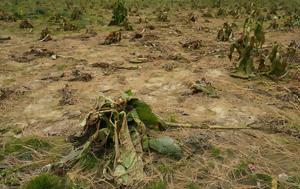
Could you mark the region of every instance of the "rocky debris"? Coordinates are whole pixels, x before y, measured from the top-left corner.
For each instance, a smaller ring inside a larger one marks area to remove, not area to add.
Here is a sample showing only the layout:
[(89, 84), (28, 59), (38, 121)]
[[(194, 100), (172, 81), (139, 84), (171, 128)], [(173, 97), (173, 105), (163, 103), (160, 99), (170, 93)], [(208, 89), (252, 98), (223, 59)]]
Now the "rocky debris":
[(140, 67), (136, 66), (122, 66), (123, 63), (117, 63), (111, 64), (103, 62), (99, 62), (101, 63), (94, 63), (90, 66), (100, 68), (103, 70), (104, 74), (105, 75), (109, 75), (117, 70), (136, 70)]
[(21, 29), (25, 29), (30, 28), (30, 29), (34, 27), (33, 26), (29, 21), (29, 20), (26, 19), (21, 21), (19, 26)]
[(113, 44), (118, 43), (121, 41), (122, 37), (121, 32), (119, 31), (115, 31), (111, 33), (110, 33), (106, 38), (104, 42), (103, 41), (102, 45), (109, 45)]

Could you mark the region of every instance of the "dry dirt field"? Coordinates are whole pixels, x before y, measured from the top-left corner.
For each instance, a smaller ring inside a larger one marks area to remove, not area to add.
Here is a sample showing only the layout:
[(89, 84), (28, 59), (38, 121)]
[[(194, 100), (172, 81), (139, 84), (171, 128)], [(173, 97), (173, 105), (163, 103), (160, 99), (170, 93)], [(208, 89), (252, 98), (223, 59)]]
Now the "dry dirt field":
[[(300, 188), (300, 62), (299, 49), (293, 60), (289, 64), (289, 69), (285, 77), (275, 79), (259, 75), (249, 79), (240, 79), (229, 76), (233, 69), (236, 56), (230, 62), (228, 55), (231, 42), (222, 42), (215, 39), (224, 22), (235, 23), (234, 32), (236, 38), (241, 31), (246, 15), (235, 18), (231, 16), (203, 17), (204, 9), (172, 8), (168, 11), (168, 22), (162, 22), (157, 19), (158, 11), (153, 8), (130, 10), (128, 18), (134, 30), (130, 32), (119, 26), (108, 26), (111, 16), (111, 9), (100, 9), (103, 24), (93, 24), (88, 26), (88, 33), (85, 28), (74, 31), (56, 31), (54, 26), (45, 19), (29, 19), (34, 28), (30, 29), (19, 29), (20, 19), (15, 22), (0, 21), (0, 37), (11, 37), (11, 40), (0, 40), (0, 140), (2, 147), (0, 154), (0, 188), (18, 188), (33, 176), (38, 175), (43, 166), (59, 160), (72, 146), (64, 139), (81, 130), (80, 123), (93, 106), (99, 94), (116, 100), (124, 91), (131, 89), (135, 95), (151, 106), (153, 111), (165, 120), (171, 122), (192, 124), (193, 128), (178, 127), (155, 133), (155, 135), (166, 135), (175, 138), (183, 150), (183, 156), (179, 161), (153, 152), (146, 152), (143, 157), (145, 165), (146, 181), (129, 187), (121, 187), (107, 181), (90, 170), (84, 171), (78, 168), (68, 173), (68, 177), (79, 182), (76, 188), (165, 188), (176, 189), (186, 188), (190, 189), (203, 188), (214, 189), (245, 188)], [(31, 149), (31, 158), (20, 160), (15, 156), (16, 152), (10, 154), (6, 148), (8, 142), (30, 137), (47, 141), (52, 146), (44, 150)], [(279, 29), (275, 30), (267, 28), (271, 21), (266, 21), (265, 26), (266, 40), (264, 47), (269, 48), (276, 41), (285, 48), (293, 41), (300, 44), (300, 31), (297, 27), (287, 30)], [(191, 86), (194, 82), (203, 79), (207, 80), (217, 90), (218, 98), (212, 98), (204, 93), (191, 93)], [(110, 32), (121, 30), (122, 39), (119, 43), (108, 45), (101, 45)], [(52, 40), (46, 42), (39, 40), (41, 30), (48, 26), (51, 32)], [(199, 48), (183, 48), (186, 41), (197, 41), (201, 43)], [(195, 21), (190, 20), (190, 13), (194, 13)], [(214, 8), (210, 11), (216, 12), (218, 8)]]

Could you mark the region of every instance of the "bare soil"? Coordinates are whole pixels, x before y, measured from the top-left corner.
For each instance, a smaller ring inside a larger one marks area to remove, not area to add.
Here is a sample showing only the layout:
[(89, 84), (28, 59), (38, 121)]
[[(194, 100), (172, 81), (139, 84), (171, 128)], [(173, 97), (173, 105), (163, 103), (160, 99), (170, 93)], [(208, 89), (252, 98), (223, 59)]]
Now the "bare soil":
[[(132, 89), (135, 94), (149, 104), (157, 114), (167, 120), (197, 125), (220, 126), (225, 128), (238, 127), (249, 127), (256, 128), (247, 130), (227, 129), (213, 130), (180, 128), (167, 130), (164, 134), (175, 137), (185, 147), (185, 156), (180, 162), (152, 154), (148, 156), (149, 180), (164, 177), (170, 188), (184, 188), (192, 182), (204, 188), (255, 188), (251, 183), (243, 182), (245, 175), (237, 176), (229, 175), (243, 161), (249, 162), (254, 172), (264, 172), (277, 178), (281, 175), (299, 176), (300, 168), (300, 128), (300, 82), (299, 61), (291, 64), (298, 66), (298, 70), (292, 70), (289, 79), (275, 80), (263, 77), (257, 77), (250, 80), (242, 80), (228, 76), (233, 68), (233, 63), (227, 58), (230, 43), (216, 41), (218, 29), (226, 22), (224, 18), (209, 18), (209, 23), (199, 14), (194, 22), (188, 20), (189, 11), (179, 11), (169, 15), (170, 22), (161, 22), (150, 16), (148, 24), (144, 21), (138, 25), (139, 16), (130, 16), (135, 31), (121, 31), (122, 39), (119, 43), (108, 45), (101, 45), (111, 31), (118, 31), (119, 27), (98, 26), (93, 29), (98, 33), (84, 38), (85, 31), (64, 33), (52, 36), (53, 40), (45, 42), (39, 41), (39, 31), (20, 30), (17, 23), (0, 22), (0, 28), (16, 28), (16, 33), (6, 29), (0, 30), (0, 36), (10, 36), (11, 40), (0, 42), (0, 88), (1, 92), (0, 103), (0, 128), (10, 128), (0, 135), (5, 136), (12, 135), (25, 136), (29, 135), (66, 137), (78, 131), (80, 121), (93, 105), (97, 95), (104, 95), (112, 98), (117, 97), (125, 90)], [(267, 31), (267, 46), (276, 41), (286, 46), (293, 40), (300, 42), (300, 31), (296, 29), (292, 31)], [(217, 91), (219, 98), (211, 98), (202, 93), (191, 94), (190, 84), (203, 78), (210, 83)], [(54, 53), (43, 56), (28, 54), (33, 49), (44, 49)], [(156, 165), (167, 165), (168, 171), (163, 172), (157, 171)], [(202, 139), (193, 143), (187, 140), (195, 136)], [(191, 40), (191, 48), (182, 47)], [(17, 127), (22, 133), (12, 133)], [(27, 61), (18, 61), (21, 57), (25, 57)], [(136, 37), (136, 32), (140, 32), (142, 36)], [(156, 28), (148, 29), (150, 24)], [(241, 19), (235, 22), (242, 24)], [(143, 13), (148, 16), (148, 12)]]

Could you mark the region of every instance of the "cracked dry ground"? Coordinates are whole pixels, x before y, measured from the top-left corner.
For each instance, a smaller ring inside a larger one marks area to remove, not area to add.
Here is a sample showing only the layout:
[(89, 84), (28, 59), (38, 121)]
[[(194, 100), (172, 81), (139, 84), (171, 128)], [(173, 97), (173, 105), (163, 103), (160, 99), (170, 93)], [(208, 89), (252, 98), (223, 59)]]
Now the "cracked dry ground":
[[(300, 125), (300, 103), (290, 98), (291, 89), (300, 90), (300, 76), (298, 71), (289, 81), (274, 81), (264, 78), (249, 80), (242, 80), (230, 77), (229, 74), (233, 66), (226, 56), (230, 44), (216, 41), (217, 29), (224, 23), (223, 19), (210, 19), (209, 24), (200, 18), (196, 23), (187, 23), (179, 18), (167, 23), (154, 22), (155, 30), (145, 30), (141, 39), (130, 40), (136, 32), (122, 32), (123, 38), (119, 44), (109, 45), (100, 45), (112, 29), (107, 27), (96, 28), (98, 35), (90, 38), (82, 38), (80, 33), (67, 33), (54, 36), (54, 40), (47, 42), (37, 42), (38, 33), (28, 31), (12, 33), (0, 31), (1, 35), (10, 35), (12, 40), (0, 43), (0, 85), (6, 95), (1, 99), (0, 118), (1, 137), (12, 135), (23, 136), (34, 135), (51, 137), (56, 136), (65, 137), (78, 131), (80, 121), (93, 105), (96, 97), (101, 94), (110, 97), (117, 97), (124, 91), (130, 89), (140, 98), (152, 106), (154, 112), (167, 120), (174, 119), (178, 122), (203, 125), (229, 127), (256, 126), (259, 130), (221, 130), (175, 129), (166, 131), (167, 134), (177, 139), (184, 145), (190, 137), (206, 135), (208, 139), (202, 143), (209, 143), (214, 147), (200, 152), (196, 150), (187, 151), (185, 157), (180, 162), (163, 158), (159, 159), (151, 156), (149, 161), (170, 166), (170, 170), (165, 174), (170, 188), (183, 188), (189, 183), (197, 182), (205, 188), (242, 188), (248, 183), (243, 183), (241, 177), (233, 177), (228, 174), (244, 161), (251, 162), (252, 168), (276, 177), (280, 175), (299, 176), (300, 168), (300, 151), (299, 134), (288, 128)], [(201, 93), (192, 95), (188, 93), (190, 83), (202, 78), (208, 80), (217, 90), (221, 98), (210, 98)], [(291, 32), (267, 32), (267, 44), (276, 40), (287, 46), (293, 40), (300, 40), (300, 30)], [(20, 56), (25, 52), (36, 48), (52, 51), (57, 55), (57, 59), (49, 57), (36, 57), (26, 62), (19, 62), (13, 57)], [(203, 46), (196, 50), (182, 48), (181, 43), (188, 39), (203, 40)], [(68, 79), (75, 71), (92, 75), (92, 79)], [(145, 62), (136, 64), (129, 62), (141, 56)], [(136, 31), (142, 31), (147, 24), (135, 25)], [(201, 26), (207, 27), (210, 31), (201, 30)]]

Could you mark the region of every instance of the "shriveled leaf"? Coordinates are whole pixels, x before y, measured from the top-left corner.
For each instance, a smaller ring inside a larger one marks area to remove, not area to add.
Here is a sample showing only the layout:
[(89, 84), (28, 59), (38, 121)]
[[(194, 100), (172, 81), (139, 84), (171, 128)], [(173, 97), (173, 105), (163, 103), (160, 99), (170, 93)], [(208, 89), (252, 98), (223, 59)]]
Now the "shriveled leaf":
[(234, 72), (231, 73), (230, 76), (243, 79), (247, 79), (251, 78), (255, 76), (254, 72), (253, 61), (251, 57), (243, 55), (242, 59), (239, 61), (238, 65), (239, 65)]
[(128, 103), (132, 106), (133, 106), (142, 122), (147, 126), (154, 126), (158, 124), (159, 124), (159, 120), (157, 116), (153, 113), (151, 107), (149, 105), (142, 101), (138, 100), (133, 100)]
[(278, 77), (285, 75), (283, 74), (286, 74), (287, 70), (287, 63), (282, 61), (281, 59), (277, 58), (272, 62), (272, 64), (271, 69), (268, 74), (269, 75), (279, 76)]
[(135, 109), (131, 111), (130, 112), (128, 115), (129, 120), (130, 118), (135, 122), (137, 126), (137, 130), (141, 131), (139, 132), (143, 134), (146, 132), (146, 127), (143, 121), (142, 122), (139, 116), (139, 115)]
[(131, 138), (127, 123), (126, 115), (125, 111), (120, 115), (123, 116), (122, 125), (121, 129), (119, 133), (119, 149), (115, 149), (119, 151), (118, 157), (116, 157), (116, 165), (115, 169), (114, 174), (118, 183), (124, 185), (128, 186), (133, 184), (136, 181), (142, 180), (144, 177), (143, 164), (141, 155), (137, 153), (137, 152)]
[(90, 112), (81, 123), (80, 126), (84, 128), (82, 132), (76, 135), (69, 136), (68, 140), (73, 143), (77, 146), (83, 145), (86, 141), (88, 141), (93, 134), (97, 131), (97, 124), (100, 119), (101, 119), (101, 115), (95, 112)]
[(178, 159), (182, 157), (182, 151), (180, 147), (175, 140), (170, 137), (166, 136), (162, 136), (164, 137), (149, 139), (149, 145), (150, 149), (151, 149), (165, 155)]

